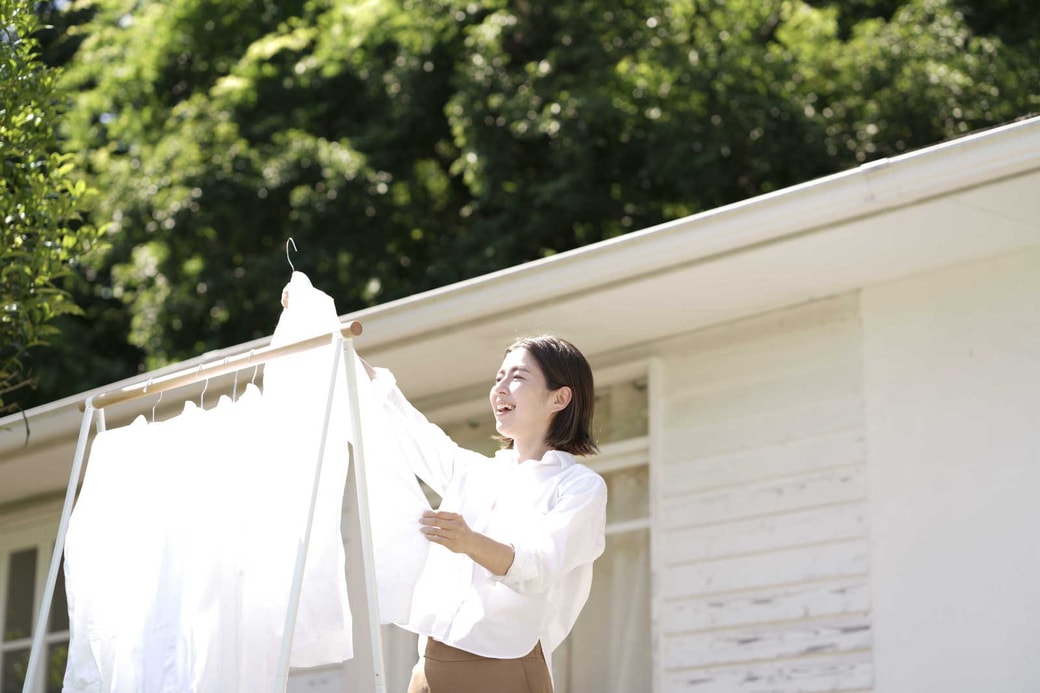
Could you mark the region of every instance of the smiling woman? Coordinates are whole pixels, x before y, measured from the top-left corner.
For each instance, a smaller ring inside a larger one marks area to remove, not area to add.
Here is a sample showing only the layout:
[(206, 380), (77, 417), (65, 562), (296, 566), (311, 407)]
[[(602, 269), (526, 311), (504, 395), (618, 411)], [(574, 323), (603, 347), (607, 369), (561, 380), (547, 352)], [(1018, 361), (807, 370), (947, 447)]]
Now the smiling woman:
[(590, 593), (593, 563), (605, 546), (606, 485), (600, 476), (574, 458), (597, 450), (590, 429), (594, 399), (592, 371), (583, 355), (570, 343), (553, 335), (521, 339), (510, 345), (488, 396), (503, 448), (491, 458), (460, 447), (412, 407), (397, 388), (388, 370), (368, 368), (377, 388), (387, 392), (395, 427), (422, 453), (412, 470), (443, 498), (440, 509), (423, 514), (421, 532), (432, 544), (429, 558), (414, 590), (411, 617), (406, 627), (420, 635), (420, 659), (414, 670), (408, 693), (443, 693), (490, 690), (512, 693), (551, 693), (551, 655), (571, 630)]
[[(651, 690), (651, 647), (649, 418), (650, 386), (647, 363), (597, 370), (594, 431), (599, 453), (582, 458), (582, 462), (604, 477), (608, 487), (606, 542), (604, 553), (596, 559), (590, 596), (569, 635), (552, 654), (552, 674), (555, 693), (581, 693), (585, 691), (616, 693)], [(428, 415), (459, 445), (493, 455), (499, 444), (496, 440), (496, 420), (486, 415), (486, 400), (473, 389), (471, 398), (428, 410)], [(416, 646), (403, 632), (393, 636), (395, 662), (408, 659)], [(405, 683), (396, 683), (389, 690), (405, 691)], [(430, 498), (435, 508), (440, 499)]]

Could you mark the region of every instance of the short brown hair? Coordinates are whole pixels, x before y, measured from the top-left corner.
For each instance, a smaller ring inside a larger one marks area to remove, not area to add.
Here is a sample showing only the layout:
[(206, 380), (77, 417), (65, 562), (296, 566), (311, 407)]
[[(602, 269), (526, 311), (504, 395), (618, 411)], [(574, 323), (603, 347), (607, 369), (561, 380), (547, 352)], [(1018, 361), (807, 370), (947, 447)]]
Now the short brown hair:
[[(556, 413), (550, 425), (546, 442), (550, 447), (576, 455), (590, 455), (598, 451), (591, 429), (595, 400), (593, 376), (591, 368), (583, 354), (570, 342), (552, 335), (522, 337), (516, 340), (506, 349), (506, 354), (523, 347), (535, 360), (543, 372), (548, 390), (555, 390), (565, 386), (570, 387), (572, 394), (571, 400), (566, 408)], [(503, 448), (513, 448), (513, 440), (502, 436)]]

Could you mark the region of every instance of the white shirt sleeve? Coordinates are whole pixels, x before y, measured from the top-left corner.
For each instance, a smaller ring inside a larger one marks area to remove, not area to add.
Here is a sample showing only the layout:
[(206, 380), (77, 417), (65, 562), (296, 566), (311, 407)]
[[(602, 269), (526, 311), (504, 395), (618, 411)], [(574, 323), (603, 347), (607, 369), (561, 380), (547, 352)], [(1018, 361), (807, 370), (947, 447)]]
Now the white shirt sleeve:
[(438, 494), (443, 497), (449, 483), (468, 463), (479, 460), (484, 462), (487, 458), (479, 453), (462, 448), (437, 426), (429, 422), (423, 414), (413, 407), (396, 385), (393, 374), (386, 369), (376, 368), (376, 376), (372, 381), (376, 397), (384, 400), (389, 424), (395, 433), (399, 435), (399, 446), (410, 469)]
[(581, 468), (585, 472), (560, 485), (557, 503), (546, 513), (532, 511), (523, 526), (513, 526), (514, 536), (495, 538), (514, 545), (514, 560), (505, 575), (490, 577), (522, 594), (538, 594), (546, 592), (563, 577), (580, 565), (589, 564), (604, 551), (607, 491), (605, 482), (599, 475)]

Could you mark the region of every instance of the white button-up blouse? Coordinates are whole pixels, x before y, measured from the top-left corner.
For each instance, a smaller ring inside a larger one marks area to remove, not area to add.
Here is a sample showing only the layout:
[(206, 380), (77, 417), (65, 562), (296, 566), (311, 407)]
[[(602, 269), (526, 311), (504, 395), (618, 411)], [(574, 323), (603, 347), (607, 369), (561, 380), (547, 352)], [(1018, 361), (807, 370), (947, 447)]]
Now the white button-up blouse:
[(594, 560), (604, 551), (607, 489), (603, 479), (568, 453), (552, 449), (540, 460), (518, 461), (515, 450), (501, 450), (492, 458), (459, 447), (440, 429), (429, 421), (404, 398), (389, 371), (379, 368), (373, 384), (379, 397), (385, 397), (387, 417), (412, 471), (442, 497), (441, 510), (460, 513), (471, 529), (514, 547), (514, 561), (504, 577), (494, 575), (465, 555), (453, 553), (441, 545), (432, 544), (412, 597), (408, 629), (466, 651), (493, 658), (516, 658), (528, 654), (539, 640), (547, 656), (561, 643), (573, 626), (589, 595)]

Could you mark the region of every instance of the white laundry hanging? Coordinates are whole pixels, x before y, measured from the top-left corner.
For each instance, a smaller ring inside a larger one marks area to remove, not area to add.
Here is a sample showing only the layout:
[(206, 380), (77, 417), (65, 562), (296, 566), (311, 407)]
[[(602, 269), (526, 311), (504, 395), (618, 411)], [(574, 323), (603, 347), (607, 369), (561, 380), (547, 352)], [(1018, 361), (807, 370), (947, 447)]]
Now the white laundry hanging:
[[(354, 359), (362, 429), (367, 461), (366, 476), (379, 613), (381, 623), (407, 624), (409, 617), (413, 591), (426, 560), (430, 545), (419, 530), (419, 518), (430, 506), (408, 462), (409, 451), (391, 422), (392, 416), (385, 392), (378, 392), (359, 359)], [(283, 331), (285, 343), (338, 330), (340, 323), (332, 299), (314, 287), (304, 273), (295, 271), (287, 287), (290, 305), (282, 315), (273, 345), (281, 344), (278, 333)], [(265, 395), (283, 395), (319, 385), (326, 388), (327, 377), (321, 369), (327, 357), (306, 354), (312, 360), (312, 373), (302, 378), (304, 365), (294, 362), (299, 356), (289, 357), (293, 376), (284, 378), (268, 366), (264, 377)], [(346, 395), (345, 372), (337, 374), (336, 391), (332, 406), (332, 420), (338, 446), (344, 436), (354, 440), (349, 428), (350, 413)], [(318, 398), (318, 392), (287, 397), (287, 401)], [(324, 509), (331, 514), (340, 510), (331, 506)]]
[(385, 624), (392, 623), (408, 628), (414, 589), (427, 559), (430, 545), (420, 531), (419, 517), (431, 507), (408, 462), (409, 451), (405, 440), (393, 426), (385, 395), (369, 379), (362, 364), (358, 362), (356, 366), (364, 445), (368, 462), (366, 466), (367, 487), (380, 621)]
[(264, 640), (242, 627), (242, 547), (239, 542), (254, 514), (235, 502), (236, 486), (263, 442), (247, 435), (261, 396), (251, 387), (237, 404), (225, 397), (211, 412), (187, 403), (184, 413), (167, 422), (148, 424), (141, 416), (130, 426), (98, 434), (91, 455), (91, 463), (66, 536), (65, 567), (70, 616), (70, 646), (63, 691), (118, 692), (186, 691), (222, 693), (251, 690), (239, 686), (240, 674), (250, 662), (265, 670), (259, 658)]
[[(297, 613), (290, 664), (295, 667), (307, 667), (342, 661), (352, 656), (351, 615), (347, 595), (344, 548), (340, 529), (344, 491), (348, 470), (349, 412), (347, 400), (345, 367), (341, 358), (333, 379), (334, 395), (329, 405), (330, 369), (337, 343), (267, 363), (264, 374), (264, 395), (271, 429), (277, 431), (271, 443), (279, 459), (293, 460), (291, 467), (303, 466), (313, 472), (313, 461), (318, 457), (321, 432), (327, 406), (331, 406), (330, 421), (324, 449), (318, 495), (315, 504), (311, 538)], [(289, 286), (293, 298), (280, 317), (270, 345), (276, 347), (315, 336), (339, 331), (340, 325), (332, 298), (313, 287), (305, 274), (294, 271)], [(309, 500), (312, 480), (309, 473), (286, 480), (301, 486), (293, 492)], [(279, 527), (271, 526), (263, 535), (280, 536)]]
[[(130, 426), (103, 432), (95, 438), (81, 494), (71, 517), (65, 543), (65, 567), (70, 619), (70, 641), (64, 693), (263, 693), (276, 688), (277, 664), (297, 549), (303, 538), (333, 359), (327, 349), (267, 364), (263, 397), (253, 386), (234, 404), (225, 398), (207, 412), (189, 403), (182, 414), (166, 422), (148, 423), (141, 417)], [(347, 601), (340, 519), (348, 459), (346, 425), (333, 425), (329, 429), (289, 664), (298, 667), (340, 662), (352, 656), (351, 619)], [(293, 341), (311, 320), (296, 320), (297, 307), (284, 313), (275, 341)]]

